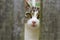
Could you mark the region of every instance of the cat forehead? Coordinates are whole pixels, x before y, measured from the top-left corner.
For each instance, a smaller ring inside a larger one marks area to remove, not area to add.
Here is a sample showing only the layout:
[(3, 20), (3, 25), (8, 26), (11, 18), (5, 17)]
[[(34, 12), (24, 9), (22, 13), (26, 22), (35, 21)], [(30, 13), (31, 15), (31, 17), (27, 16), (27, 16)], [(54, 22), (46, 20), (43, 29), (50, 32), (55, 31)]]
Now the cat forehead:
[(36, 15), (35, 16), (39, 14), (39, 8), (35, 7), (31, 7), (27, 10), (26, 11), (27, 14), (31, 14), (32, 16)]
[(38, 13), (38, 11), (36, 11), (31, 13), (33, 14), (31, 15), (36, 16)]
[(39, 10), (40, 9), (36, 7), (32, 7), (31, 11), (30, 12), (34, 15), (38, 14)]
[(25, 13), (32, 16), (37, 16), (39, 13), (38, 9), (37, 11), (33, 11), (29, 12), (31, 11), (27, 12)]

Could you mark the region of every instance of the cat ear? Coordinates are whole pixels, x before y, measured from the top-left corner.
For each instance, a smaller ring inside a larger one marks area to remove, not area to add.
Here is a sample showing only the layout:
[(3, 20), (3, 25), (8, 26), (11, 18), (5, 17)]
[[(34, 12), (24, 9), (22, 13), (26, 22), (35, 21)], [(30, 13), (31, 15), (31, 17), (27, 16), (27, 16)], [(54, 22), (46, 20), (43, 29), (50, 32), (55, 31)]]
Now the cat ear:
[(27, 1), (28, 0), (25, 0), (25, 8), (26, 10), (30, 8), (30, 6)]

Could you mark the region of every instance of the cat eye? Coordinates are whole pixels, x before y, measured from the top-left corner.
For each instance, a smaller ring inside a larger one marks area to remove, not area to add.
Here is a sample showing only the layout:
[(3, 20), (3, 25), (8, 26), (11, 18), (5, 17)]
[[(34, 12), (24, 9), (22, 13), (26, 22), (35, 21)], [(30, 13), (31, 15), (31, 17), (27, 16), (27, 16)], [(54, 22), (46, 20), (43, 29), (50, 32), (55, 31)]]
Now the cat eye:
[(27, 18), (32, 18), (32, 17), (31, 13), (26, 13), (25, 16)]
[(39, 13), (38, 15), (37, 13), (37, 19), (41, 18), (40, 17)]

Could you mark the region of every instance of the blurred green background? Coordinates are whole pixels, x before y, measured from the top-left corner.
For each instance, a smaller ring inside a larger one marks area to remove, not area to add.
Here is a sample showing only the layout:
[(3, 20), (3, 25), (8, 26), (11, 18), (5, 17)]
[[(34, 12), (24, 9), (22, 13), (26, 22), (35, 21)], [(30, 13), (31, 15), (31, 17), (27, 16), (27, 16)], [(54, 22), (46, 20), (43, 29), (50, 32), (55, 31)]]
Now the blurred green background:
[[(24, 0), (0, 0), (0, 40), (23, 40), (23, 35), (24, 23), (23, 25), (22, 21), (24, 17)], [(60, 0), (43, 0), (43, 14), (42, 12), (43, 16), (42, 21), (43, 19), (42, 24), (43, 26), (41, 28), (41, 35), (40, 40), (60, 40)]]

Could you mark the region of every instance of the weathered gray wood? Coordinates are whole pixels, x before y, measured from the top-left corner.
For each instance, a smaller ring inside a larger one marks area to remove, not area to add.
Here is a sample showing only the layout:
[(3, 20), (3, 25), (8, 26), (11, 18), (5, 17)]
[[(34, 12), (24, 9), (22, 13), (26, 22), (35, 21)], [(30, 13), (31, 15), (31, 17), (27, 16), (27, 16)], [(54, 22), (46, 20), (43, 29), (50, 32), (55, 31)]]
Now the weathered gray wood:
[(23, 23), (22, 25), (22, 21), (21, 23), (23, 16), (24, 18), (24, 0), (14, 0), (14, 14), (13, 12), (14, 22), (13, 26), (14, 30), (13, 28), (13, 34), (14, 40), (23, 40), (23, 36), (22, 38), (23, 34), (22, 33), (24, 25)]
[[(60, 25), (59, 24), (60, 22), (59, 20), (58, 22), (60, 15), (60, 11), (59, 13), (60, 9), (60, 5), (58, 4), (60, 4), (60, 0), (43, 0), (43, 25), (42, 30), (42, 34), (41, 38), (42, 36), (41, 40), (60, 40), (60, 34), (59, 33), (60, 31), (58, 31), (60, 27), (59, 27)], [(58, 25), (59, 25), (59, 26), (58, 26)]]
[(13, 19), (12, 15), (13, 13), (13, 0), (0, 0), (0, 40), (12, 40), (11, 36), (12, 38), (12, 29), (13, 25), (12, 27)]

